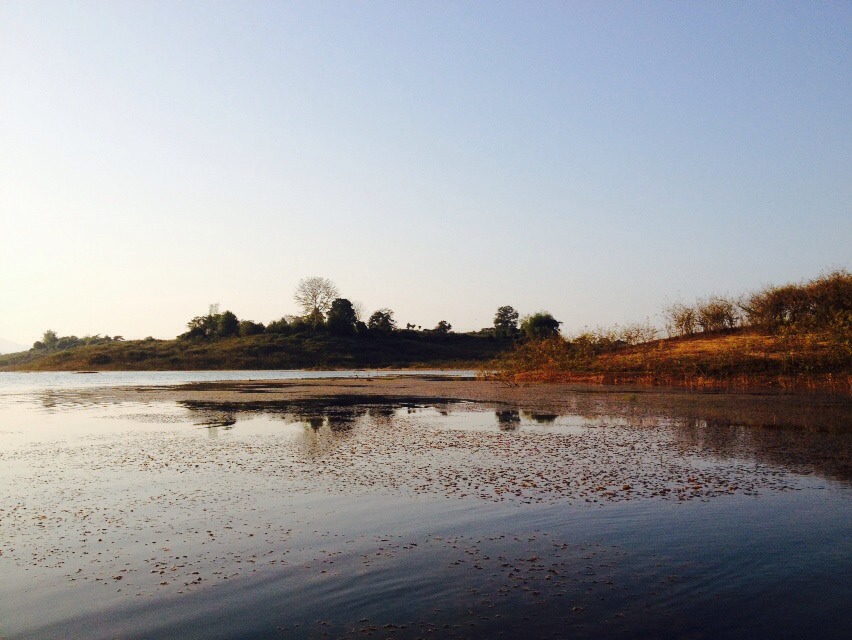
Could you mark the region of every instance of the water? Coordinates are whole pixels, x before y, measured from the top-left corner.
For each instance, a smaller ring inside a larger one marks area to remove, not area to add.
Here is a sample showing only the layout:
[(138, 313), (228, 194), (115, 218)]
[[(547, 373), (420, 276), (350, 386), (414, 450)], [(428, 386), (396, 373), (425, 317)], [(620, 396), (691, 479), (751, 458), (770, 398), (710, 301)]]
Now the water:
[[(739, 406), (730, 420), (672, 408), (669, 414), (629, 415), (596, 396), (595, 411), (557, 412), (470, 402), (368, 401), (337, 405), (322, 401), (229, 405), (208, 402), (136, 401), (90, 392), (76, 394), (67, 373), (58, 387), (18, 383), (0, 388), (0, 638), (419, 638), (587, 638), (850, 637), (852, 505), (848, 405), (826, 419), (831, 429), (745, 426)], [(136, 374), (127, 384), (163, 384), (164, 374)]]
[(54, 371), (21, 373), (0, 371), (0, 394), (18, 391), (30, 391), (54, 389), (87, 388), (114, 386), (165, 385), (176, 385), (196, 382), (310, 379), (399, 376), (404, 375), (435, 375), (455, 377), (475, 377), (475, 371), (455, 370), (407, 370), (363, 369), (359, 370), (336, 370), (324, 371), (290, 370), (180, 371), (111, 371), (89, 372), (62, 372)]

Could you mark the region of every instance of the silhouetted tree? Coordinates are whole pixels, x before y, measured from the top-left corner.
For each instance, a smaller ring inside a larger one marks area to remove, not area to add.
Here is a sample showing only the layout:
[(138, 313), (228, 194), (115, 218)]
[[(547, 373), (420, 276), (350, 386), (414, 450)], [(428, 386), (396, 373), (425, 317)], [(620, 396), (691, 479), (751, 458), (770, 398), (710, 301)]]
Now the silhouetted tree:
[(542, 311), (522, 318), (520, 329), (527, 338), (532, 339), (540, 339), (554, 337), (559, 334), (559, 326), (561, 322), (556, 320), (550, 313)]
[(235, 336), (239, 334), (240, 323), (236, 315), (232, 312), (227, 310), (216, 317), (216, 337), (228, 337)]
[(352, 335), (355, 333), (357, 318), (356, 312), (353, 305), (349, 300), (342, 298), (337, 298), (332, 302), (327, 315), (327, 328), (333, 333), (340, 335)]
[(282, 317), (282, 318), (270, 322), (266, 327), (265, 332), (273, 334), (284, 334), (289, 333), (290, 329), (287, 319)]
[(494, 330), (496, 338), (515, 338), (518, 334), (518, 322), (519, 314), (513, 307), (508, 305), (499, 307), (494, 318)]
[(442, 319), (436, 326), (433, 330), (437, 333), (446, 334), (452, 331), (452, 325), (448, 322)]
[(396, 323), (393, 317), (393, 311), (385, 307), (374, 312), (370, 317), (368, 323), (368, 328), (371, 330), (384, 333), (390, 333), (395, 329)]
[(239, 323), (239, 334), (242, 336), (250, 336), (264, 333), (265, 329), (266, 329), (263, 323), (258, 323), (248, 320), (244, 320)]

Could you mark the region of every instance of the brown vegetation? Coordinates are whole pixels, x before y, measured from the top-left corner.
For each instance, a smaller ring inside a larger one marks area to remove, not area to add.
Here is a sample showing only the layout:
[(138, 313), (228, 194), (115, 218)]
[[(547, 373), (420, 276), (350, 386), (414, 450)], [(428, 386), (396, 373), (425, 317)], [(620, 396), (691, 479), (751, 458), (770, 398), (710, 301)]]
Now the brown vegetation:
[(500, 358), (483, 375), (513, 382), (532, 381), (579, 381), (609, 383), (637, 382), (694, 386), (779, 386), (785, 388), (817, 388), (849, 393), (852, 375), (852, 275), (845, 271), (836, 271), (806, 283), (772, 287), (750, 294), (738, 302), (719, 296), (710, 297), (692, 306), (677, 304), (665, 310), (670, 339), (655, 340), (651, 331), (635, 327), (624, 330), (598, 330), (567, 338), (560, 336), (519, 343), (514, 350)]

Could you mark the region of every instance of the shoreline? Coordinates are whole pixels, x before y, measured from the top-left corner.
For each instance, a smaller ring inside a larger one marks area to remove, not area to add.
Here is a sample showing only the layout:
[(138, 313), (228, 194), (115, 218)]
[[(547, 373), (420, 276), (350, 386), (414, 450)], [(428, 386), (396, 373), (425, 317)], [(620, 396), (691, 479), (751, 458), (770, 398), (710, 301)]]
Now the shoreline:
[(477, 379), (451, 379), (438, 376), (403, 375), (371, 378), (341, 378), (206, 382), (196, 382), (170, 386), (95, 387), (86, 389), (68, 390), (68, 394), (83, 402), (105, 399), (121, 402), (173, 402), (252, 411), (274, 410), (291, 405), (344, 405), (389, 403), (452, 404), (461, 409), (470, 403), (491, 408), (580, 416), (617, 416), (640, 420), (644, 417), (674, 414), (686, 420), (721, 421), (747, 426), (788, 427), (852, 432), (852, 399), (845, 395), (783, 392), (775, 390), (743, 390), (691, 389), (634, 385), (607, 386), (578, 383), (557, 383), (521, 385)]

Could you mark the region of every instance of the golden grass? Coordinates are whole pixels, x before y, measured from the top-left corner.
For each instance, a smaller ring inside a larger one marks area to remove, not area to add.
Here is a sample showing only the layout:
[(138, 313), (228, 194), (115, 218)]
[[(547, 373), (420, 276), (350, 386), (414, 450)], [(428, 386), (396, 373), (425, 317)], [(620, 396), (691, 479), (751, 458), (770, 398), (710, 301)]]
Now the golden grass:
[(848, 341), (826, 334), (802, 334), (778, 335), (761, 333), (755, 330), (740, 329), (726, 332), (660, 340), (634, 346), (610, 347), (599, 353), (578, 353), (577, 346), (560, 338), (520, 345), (512, 352), (496, 361), (493, 368), (482, 375), (512, 382), (566, 382), (663, 384), (696, 387), (766, 386), (788, 389), (821, 389), (849, 393), (852, 388), (852, 357)]

